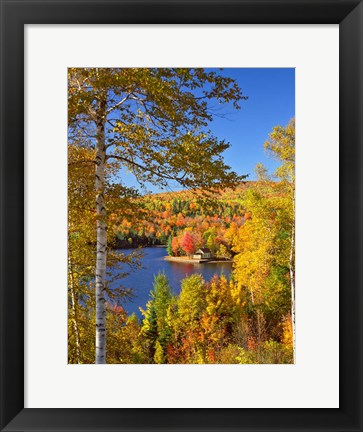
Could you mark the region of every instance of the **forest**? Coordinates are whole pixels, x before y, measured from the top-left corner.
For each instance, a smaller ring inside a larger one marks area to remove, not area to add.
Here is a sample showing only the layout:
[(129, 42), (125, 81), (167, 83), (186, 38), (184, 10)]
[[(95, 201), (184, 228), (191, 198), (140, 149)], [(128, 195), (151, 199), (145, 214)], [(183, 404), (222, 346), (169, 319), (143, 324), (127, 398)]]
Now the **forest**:
[[(262, 146), (279, 164), (271, 175), (262, 164), (256, 164), (256, 180), (252, 181), (231, 171), (221, 156), (228, 144), (206, 133), (205, 126), (210, 119), (207, 101), (216, 98), (236, 106), (246, 99), (234, 81), (202, 70), (99, 69), (70, 69), (69, 74), (68, 214), (68, 362), (79, 364), (95, 363), (122, 364), (258, 364), (295, 363), (295, 121), (273, 127)], [(140, 260), (145, 246), (164, 246), (170, 256), (189, 256), (202, 247), (208, 248), (216, 259), (232, 260), (232, 276), (217, 275), (206, 281), (200, 273), (181, 279), (179, 293), (174, 293), (166, 275), (156, 269), (148, 301), (141, 309), (142, 318), (126, 312), (125, 304), (132, 299), (136, 291), (123, 286), (123, 279), (128, 273), (142, 271)], [(182, 186), (180, 191), (150, 193), (117, 181), (122, 166), (131, 170), (140, 183), (153, 181), (162, 188), (174, 180)], [(108, 270), (119, 268), (117, 274)]]

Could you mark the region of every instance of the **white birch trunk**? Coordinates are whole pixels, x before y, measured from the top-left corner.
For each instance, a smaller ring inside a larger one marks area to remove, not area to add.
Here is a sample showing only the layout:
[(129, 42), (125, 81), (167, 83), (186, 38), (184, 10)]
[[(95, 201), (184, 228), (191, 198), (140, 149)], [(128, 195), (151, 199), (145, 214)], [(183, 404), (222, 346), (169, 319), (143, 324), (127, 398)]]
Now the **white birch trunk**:
[(105, 111), (105, 103), (101, 101), (99, 104), (99, 110), (96, 124), (97, 128), (96, 135), (96, 147), (97, 151), (96, 156), (95, 183), (96, 193), (97, 234), (97, 249), (95, 279), (96, 323), (95, 364), (106, 364), (106, 308), (105, 289), (107, 249), (107, 237), (106, 210), (104, 197), (105, 181), (105, 168), (106, 158), (105, 135), (104, 129), (105, 121), (104, 115)]

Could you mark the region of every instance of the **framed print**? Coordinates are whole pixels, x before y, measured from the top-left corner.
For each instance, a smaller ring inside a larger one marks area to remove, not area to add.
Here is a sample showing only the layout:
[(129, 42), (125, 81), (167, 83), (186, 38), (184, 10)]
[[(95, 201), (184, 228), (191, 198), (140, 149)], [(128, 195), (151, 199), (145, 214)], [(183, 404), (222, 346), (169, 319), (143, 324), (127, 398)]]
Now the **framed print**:
[[(263, 2), (61, 2), (2, 1), (1, 284), (1, 424), (2, 430), (235, 430), (361, 430), (361, 307), (362, 5), (360, 1), (275, 1)], [(296, 179), (295, 174), (295, 117), (296, 121)], [(263, 147), (275, 160), (265, 158)]]

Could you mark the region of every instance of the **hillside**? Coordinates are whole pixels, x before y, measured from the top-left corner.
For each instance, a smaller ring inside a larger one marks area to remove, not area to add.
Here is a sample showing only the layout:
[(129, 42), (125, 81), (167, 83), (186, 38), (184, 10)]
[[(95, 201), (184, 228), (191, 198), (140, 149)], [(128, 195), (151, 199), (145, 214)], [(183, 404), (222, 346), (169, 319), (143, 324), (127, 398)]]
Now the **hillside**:
[[(231, 253), (231, 238), (236, 230), (251, 216), (243, 204), (245, 194), (247, 190), (262, 187), (258, 182), (246, 182), (238, 185), (235, 190), (229, 189), (217, 193), (208, 201), (202, 200), (197, 191), (185, 191), (150, 194), (136, 200), (137, 210), (131, 216), (123, 217), (115, 212), (114, 219), (115, 248), (131, 248), (139, 246), (165, 245), (169, 242), (169, 249), (174, 238), (174, 255), (181, 255), (185, 254), (180, 246), (180, 242), (185, 232), (191, 232), (196, 247), (209, 247), (214, 254), (230, 257)], [(273, 191), (274, 186), (272, 182), (267, 188)]]

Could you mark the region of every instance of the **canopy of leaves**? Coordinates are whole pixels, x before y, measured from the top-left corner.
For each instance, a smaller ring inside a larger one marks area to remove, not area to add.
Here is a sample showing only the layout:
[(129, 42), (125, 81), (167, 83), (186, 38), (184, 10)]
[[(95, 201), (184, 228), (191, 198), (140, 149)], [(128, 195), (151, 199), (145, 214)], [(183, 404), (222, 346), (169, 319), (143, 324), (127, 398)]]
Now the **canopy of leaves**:
[[(92, 147), (96, 133), (96, 123), (102, 120), (105, 125), (105, 134), (108, 157), (118, 161), (123, 167), (133, 173), (142, 185), (147, 181), (165, 188), (172, 181), (176, 181), (186, 188), (200, 187), (204, 191), (214, 188), (220, 184), (233, 187), (240, 179), (223, 161), (222, 154), (230, 145), (214, 137), (208, 129), (208, 124), (218, 112), (214, 105), (229, 104), (238, 109), (240, 100), (246, 98), (234, 80), (218, 75), (215, 71), (207, 72), (201, 69), (163, 68), (148, 69), (144, 68), (70, 68), (68, 72), (68, 115), (71, 140), (87, 139)], [(105, 103), (101, 113), (99, 107), (101, 101)]]
[(269, 138), (264, 144), (266, 150), (282, 163), (275, 172), (276, 177), (290, 182), (294, 182), (295, 176), (295, 119), (293, 118), (286, 127), (278, 126), (274, 127), (272, 132), (270, 133)]

